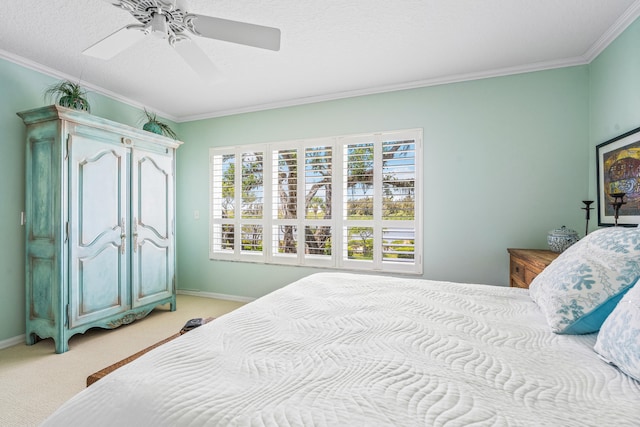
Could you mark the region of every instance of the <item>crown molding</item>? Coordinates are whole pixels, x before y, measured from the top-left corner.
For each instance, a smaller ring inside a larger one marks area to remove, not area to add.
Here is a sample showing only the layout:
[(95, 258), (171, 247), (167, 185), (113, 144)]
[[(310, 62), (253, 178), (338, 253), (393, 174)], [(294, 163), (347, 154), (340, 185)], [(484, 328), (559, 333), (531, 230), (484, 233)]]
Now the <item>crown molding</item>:
[(588, 64), (587, 60), (582, 56), (574, 58), (566, 59), (491, 70), (475, 73), (469, 73), (416, 81), (393, 85), (381, 86), (312, 97), (299, 98), (277, 103), (262, 104), (244, 108), (224, 110), (207, 114), (180, 117), (179, 122), (187, 122), (255, 112), (274, 109), (291, 107), (334, 100), (406, 90), (477, 80), (513, 75)]
[[(40, 73), (60, 80), (79, 81), (82, 83), (82, 87), (94, 93), (99, 94), (138, 109), (143, 110), (145, 105), (131, 99), (88, 82), (83, 82), (80, 76), (73, 76), (43, 65), (34, 61), (28, 59), (0, 49), (0, 58)], [(158, 111), (154, 109), (154, 112), (159, 116), (175, 122), (179, 122), (178, 118), (165, 112)]]
[[(274, 109), (291, 107), (361, 96), (365, 96), (397, 91), (407, 90), (512, 75), (589, 64), (601, 53), (640, 16), (640, 0), (635, 0), (631, 6), (615, 22), (582, 56), (559, 60), (491, 70), (480, 72), (438, 77), (430, 79), (408, 82), (399, 84), (382, 86), (317, 96), (293, 99), (282, 102), (261, 104), (235, 109), (222, 110), (203, 114), (179, 117), (163, 112), (156, 112), (161, 116), (178, 123), (209, 119)], [(0, 49), (0, 57), (24, 67), (58, 79), (71, 80), (82, 80), (76, 76), (72, 76), (30, 60)], [(144, 105), (134, 100), (92, 84), (83, 83), (84, 87), (94, 92), (139, 109), (145, 109)]]
[(277, 103), (264, 104), (243, 108), (217, 111), (207, 114), (180, 117), (179, 122), (186, 122), (261, 111), (265, 110), (298, 106), (308, 104), (335, 100), (359, 96), (365, 96), (395, 91), (415, 89), (433, 86), (519, 74), (589, 64), (601, 53), (636, 20), (640, 17), (640, 0), (636, 0), (616, 21), (582, 56), (560, 60), (492, 70), (481, 72), (439, 77), (431, 79), (410, 82), (396, 85), (381, 86), (367, 89), (343, 92), (313, 97), (300, 98)]
[(590, 63), (598, 56), (640, 16), (640, 0), (635, 0), (634, 2), (618, 19), (583, 55), (588, 64)]

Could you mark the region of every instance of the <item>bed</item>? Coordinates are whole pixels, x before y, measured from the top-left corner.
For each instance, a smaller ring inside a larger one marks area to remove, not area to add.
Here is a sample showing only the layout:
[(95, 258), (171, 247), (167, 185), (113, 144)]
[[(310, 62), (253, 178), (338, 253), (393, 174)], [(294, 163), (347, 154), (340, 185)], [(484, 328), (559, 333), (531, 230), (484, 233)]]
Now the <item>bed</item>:
[[(194, 330), (155, 349), (90, 386), (59, 408), (43, 425), (50, 426), (88, 425), (95, 426), (533, 426), (640, 426), (640, 387), (633, 364), (615, 363), (602, 355), (611, 356), (610, 340), (603, 340), (604, 325), (590, 333), (568, 333), (553, 326), (553, 318), (545, 308), (541, 289), (555, 286), (558, 272), (566, 276), (564, 262), (555, 262), (532, 283), (532, 290), (373, 275), (342, 273), (316, 273), (297, 281)], [(634, 228), (637, 252), (624, 262), (631, 267), (625, 283), (603, 322), (614, 316), (620, 306), (633, 308), (640, 295), (640, 286), (632, 287), (640, 275), (638, 230)], [(639, 315), (626, 313), (612, 326), (638, 327)], [(566, 262), (566, 253), (578, 252), (579, 243), (557, 258)]]

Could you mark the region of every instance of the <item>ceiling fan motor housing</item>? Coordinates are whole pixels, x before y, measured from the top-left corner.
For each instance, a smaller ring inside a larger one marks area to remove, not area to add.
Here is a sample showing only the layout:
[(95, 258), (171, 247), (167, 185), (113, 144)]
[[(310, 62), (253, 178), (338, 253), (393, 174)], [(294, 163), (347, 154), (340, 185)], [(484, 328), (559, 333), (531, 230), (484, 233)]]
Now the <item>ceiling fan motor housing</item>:
[[(151, 26), (156, 32), (161, 24), (158, 15), (163, 16), (169, 31), (175, 34), (179, 34), (187, 30), (186, 18), (187, 12), (173, 2), (164, 2), (161, 0), (120, 0), (115, 5), (131, 13), (133, 17), (145, 26)], [(154, 22), (154, 16), (156, 17)]]
[(110, 4), (130, 13), (139, 23), (125, 26), (84, 50), (82, 54), (105, 60), (109, 59), (151, 34), (166, 40), (191, 67), (206, 81), (212, 80), (219, 72), (205, 52), (191, 39), (191, 35), (276, 51), (280, 49), (280, 30), (276, 28), (192, 13), (188, 13), (183, 0), (105, 0)]

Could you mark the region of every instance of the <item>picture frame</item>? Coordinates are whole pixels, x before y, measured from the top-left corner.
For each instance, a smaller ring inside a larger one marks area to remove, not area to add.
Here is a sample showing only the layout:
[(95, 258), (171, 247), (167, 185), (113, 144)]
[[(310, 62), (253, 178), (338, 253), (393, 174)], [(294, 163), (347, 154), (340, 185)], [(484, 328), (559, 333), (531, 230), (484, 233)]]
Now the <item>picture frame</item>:
[[(597, 194), (598, 226), (637, 226), (640, 222), (640, 127), (632, 130), (596, 146)], [(619, 208), (617, 222), (615, 216), (615, 210), (612, 204), (615, 199), (610, 194), (624, 193), (623, 203)]]

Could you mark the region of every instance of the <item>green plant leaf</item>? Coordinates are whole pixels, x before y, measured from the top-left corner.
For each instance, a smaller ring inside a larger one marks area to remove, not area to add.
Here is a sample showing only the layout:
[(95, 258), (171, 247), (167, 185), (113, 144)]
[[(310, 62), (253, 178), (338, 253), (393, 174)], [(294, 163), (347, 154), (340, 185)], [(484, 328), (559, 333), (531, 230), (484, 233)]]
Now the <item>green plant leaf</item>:
[(159, 129), (163, 135), (174, 139), (178, 139), (177, 134), (171, 129), (169, 125), (159, 120), (158, 119), (156, 113), (150, 112), (144, 109), (144, 113), (146, 122), (142, 129), (155, 133), (159, 133), (155, 130)]
[(47, 89), (44, 93), (45, 100), (52, 100), (59, 105), (70, 108), (90, 112), (90, 105), (86, 98), (86, 92), (79, 84), (65, 80), (56, 83), (47, 88)]

